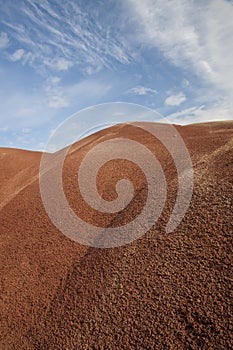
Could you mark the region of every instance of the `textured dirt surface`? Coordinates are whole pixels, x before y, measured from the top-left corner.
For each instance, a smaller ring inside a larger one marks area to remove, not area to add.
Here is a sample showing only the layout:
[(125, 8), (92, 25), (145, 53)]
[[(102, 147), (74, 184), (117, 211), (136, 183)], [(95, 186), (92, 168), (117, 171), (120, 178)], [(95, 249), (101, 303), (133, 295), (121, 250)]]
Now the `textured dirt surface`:
[(123, 247), (107, 249), (88, 248), (68, 239), (52, 224), (46, 213), (41, 200), (38, 177), (41, 153), (0, 148), (0, 202), (1, 308), (0, 349), (190, 349), (231, 349), (233, 345), (232, 292), (232, 266), (233, 150), (233, 122), (220, 122), (177, 127), (184, 140), (192, 159), (195, 177), (194, 190), (189, 209), (177, 229), (167, 235), (165, 228), (175, 202), (177, 190), (177, 172), (171, 157), (165, 148), (148, 133), (130, 125), (115, 126), (95, 134), (73, 145), (65, 161), (63, 171), (63, 185), (66, 196), (72, 209), (86, 221), (102, 227), (115, 227), (132, 220), (143, 208), (147, 194), (147, 186), (144, 175), (138, 167), (125, 160), (111, 161), (100, 170), (97, 180), (98, 191), (107, 201), (116, 198), (115, 183), (125, 176), (133, 182), (135, 189), (134, 197), (128, 208), (117, 214), (103, 214), (89, 207), (83, 200), (77, 187), (77, 172), (82, 159), (93, 146), (104, 140), (119, 136), (136, 140), (148, 147), (155, 155), (162, 165), (168, 185), (168, 196), (162, 215), (152, 228), (141, 238)]

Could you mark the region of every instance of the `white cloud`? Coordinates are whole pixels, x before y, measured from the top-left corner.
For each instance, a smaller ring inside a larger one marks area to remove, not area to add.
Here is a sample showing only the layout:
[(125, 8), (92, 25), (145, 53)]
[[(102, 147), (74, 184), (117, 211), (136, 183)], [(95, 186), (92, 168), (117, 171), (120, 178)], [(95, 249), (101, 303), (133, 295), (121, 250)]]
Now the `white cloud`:
[(53, 78), (52, 76), (50, 80), (52, 84), (58, 84), (59, 83), (61, 79), (59, 77), (55, 76), (53, 76)]
[(169, 61), (183, 69), (191, 69), (202, 78), (208, 82), (215, 85), (216, 90), (221, 89), (225, 90), (232, 99), (233, 93), (233, 43), (232, 39), (233, 33), (233, 5), (230, 1), (218, 0), (197, 1), (181, 0), (172, 0), (168, 1), (158, 0), (129, 0), (131, 14), (135, 15), (135, 20), (139, 29), (137, 38), (145, 45), (158, 48)]
[(157, 91), (154, 89), (148, 87), (142, 86), (137, 86), (132, 88), (127, 92), (132, 93), (138, 95), (145, 95), (149, 93), (156, 94), (157, 94)]
[[(109, 79), (103, 78), (99, 80), (90, 78), (81, 80), (79, 83), (62, 85), (53, 75), (44, 83), (39, 84), (37, 89), (30, 90), (27, 85), (24, 86), (20, 89), (18, 88), (14, 90), (10, 89), (0, 89), (0, 100), (5, 102), (0, 104), (1, 127), (5, 127), (2, 131), (5, 131), (5, 128), (10, 122), (11, 128), (19, 130), (22, 134), (22, 129), (32, 129), (32, 134), (35, 134), (37, 128), (48, 125), (49, 122), (58, 118), (62, 119), (68, 117), (70, 113), (74, 113), (83, 108), (100, 103), (108, 94), (113, 86), (117, 84), (118, 80)], [(67, 106), (65, 112), (61, 110)]]
[(68, 107), (69, 106), (69, 102), (63, 97), (58, 95), (53, 95), (53, 97), (52, 95), (48, 101), (48, 103), (49, 107), (57, 109), (65, 107)]
[(48, 61), (48, 65), (52, 68), (59, 71), (63, 71), (68, 70), (71, 66), (72, 68), (73, 63), (69, 60), (63, 58), (59, 58), (57, 59), (53, 59), (55, 60)]
[(214, 78), (217, 83), (223, 88), (231, 92), (231, 97), (233, 97), (233, 43), (232, 39), (233, 33), (233, 3), (221, 0), (215, 0), (210, 3), (210, 5), (206, 14), (206, 28), (203, 47), (204, 55), (206, 56), (214, 73)]
[[(8, 27), (9, 32), (12, 38), (30, 54), (27, 58), (26, 62), (34, 67), (62, 71), (68, 70), (72, 65), (79, 65), (81, 71), (89, 75), (93, 74), (98, 71), (103, 67), (113, 67), (115, 61), (126, 64), (133, 60), (125, 38), (112, 24), (112, 16), (106, 16), (104, 22), (98, 18), (102, 11), (102, 5), (97, 3), (93, 6), (88, 4), (82, 5), (75, 1), (65, 2), (57, 2), (53, 7), (48, 0), (41, 1), (39, 5), (36, 0), (30, 0), (23, 3), (20, 7), (12, 6), (11, 11), (7, 11), (7, 5), (2, 8), (4, 19), (4, 25)], [(13, 17), (17, 17), (17, 22), (13, 23)], [(28, 29), (33, 27), (33, 31)], [(116, 26), (118, 17), (116, 17)]]
[(87, 75), (91, 75), (96, 73), (100, 71), (103, 67), (101, 64), (100, 65), (94, 66), (89, 66), (84, 68), (83, 70)]
[(36, 146), (38, 151), (42, 151), (43, 152), (45, 150), (46, 144), (45, 142), (39, 142)]
[(15, 62), (20, 60), (20, 58), (21, 60), (24, 54), (24, 49), (19, 49), (15, 51), (10, 57), (11, 61)]
[(205, 106), (204, 105), (191, 107), (166, 116), (166, 118), (170, 123), (179, 124), (185, 125), (185, 124), (206, 122), (210, 121), (231, 120), (232, 120), (232, 106), (225, 104), (227, 105), (217, 105), (211, 108), (205, 108)]
[(70, 106), (69, 105), (69, 103), (64, 90), (66, 90), (59, 84), (60, 82), (60, 78), (56, 76), (53, 76), (47, 80), (45, 87), (45, 92), (47, 105), (51, 108), (57, 109)]
[(23, 134), (29, 134), (31, 131), (31, 129), (29, 128), (23, 128), (22, 131)]
[(8, 47), (9, 43), (9, 39), (7, 33), (3, 32), (1, 32), (0, 35), (0, 49), (3, 49)]
[(0, 130), (0, 132), (7, 132), (8, 131), (8, 127), (1, 127)]
[(186, 88), (190, 86), (190, 84), (189, 80), (185, 79), (183, 79), (182, 84), (183, 87)]
[(193, 9), (191, 2), (187, 0), (172, 0), (168, 2), (161, 0), (144, 0), (143, 2), (139, 0), (128, 0), (132, 5), (131, 9), (135, 11), (138, 20), (141, 24), (143, 30), (139, 36), (139, 40), (152, 47), (154, 46), (160, 49), (166, 57), (176, 64), (184, 63), (184, 61), (188, 61), (198, 59), (199, 53), (199, 38), (195, 27), (190, 19), (194, 17), (189, 15)]
[(72, 100), (72, 103), (76, 102), (76, 104), (81, 105), (80, 108), (84, 104), (88, 106), (93, 105), (97, 103), (104, 97), (109, 93), (112, 88), (112, 85), (114, 85), (114, 82), (111, 82), (111, 84), (107, 81), (100, 81), (90, 78), (83, 80), (76, 84), (73, 84), (63, 87), (62, 92), (62, 96), (65, 96), (70, 103), (71, 103)]
[(180, 93), (173, 95), (169, 95), (171, 96), (167, 97), (164, 103), (166, 104), (164, 105), (173, 106), (178, 106), (183, 103), (186, 99), (186, 97), (181, 91)]
[(15, 91), (0, 91), (0, 100), (5, 102), (0, 104), (0, 108), (1, 122), (10, 125), (10, 128), (22, 130), (22, 128), (29, 128), (33, 126), (37, 126), (44, 123), (45, 119), (49, 119), (51, 116), (45, 108), (44, 97), (38, 93), (32, 92), (29, 99), (29, 91), (22, 88)]
[(21, 144), (24, 145), (29, 145), (31, 143), (32, 139), (27, 137), (29, 136), (25, 134), (24, 135), (18, 136), (16, 140)]

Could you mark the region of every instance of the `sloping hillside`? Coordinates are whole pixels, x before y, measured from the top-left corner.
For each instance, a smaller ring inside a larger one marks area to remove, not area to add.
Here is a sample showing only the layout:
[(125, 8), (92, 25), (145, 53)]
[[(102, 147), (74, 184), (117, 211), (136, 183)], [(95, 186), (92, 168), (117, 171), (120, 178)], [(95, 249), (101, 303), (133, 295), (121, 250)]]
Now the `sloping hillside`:
[(152, 228), (141, 238), (125, 246), (107, 249), (88, 248), (68, 239), (52, 224), (43, 206), (40, 194), (38, 175), (41, 153), (16, 150), (0, 149), (1, 168), (0, 177), (1, 198), (0, 202), (1, 298), (1, 333), (0, 348), (5, 349), (181, 349), (230, 349), (233, 342), (231, 297), (232, 285), (232, 262), (233, 134), (233, 122), (220, 122), (176, 127), (188, 148), (194, 168), (194, 190), (189, 209), (179, 226), (171, 233), (166, 233), (165, 228), (175, 202), (177, 191), (177, 170), (170, 155), (162, 144), (145, 131), (128, 124), (113, 127), (99, 132), (73, 145), (66, 158), (63, 170), (63, 187), (71, 208), (86, 221), (102, 227), (115, 227), (132, 220), (143, 208), (147, 194), (147, 188), (144, 175), (133, 163), (125, 160), (111, 161), (101, 168), (97, 181), (99, 193), (107, 200), (116, 198), (115, 185), (117, 180), (126, 177), (133, 182), (135, 190), (133, 200), (126, 209), (117, 214), (100, 213), (86, 204), (77, 187), (77, 172), (82, 159), (91, 148), (104, 140), (120, 137), (136, 140), (148, 147), (161, 163), (168, 185), (167, 199), (162, 215)]

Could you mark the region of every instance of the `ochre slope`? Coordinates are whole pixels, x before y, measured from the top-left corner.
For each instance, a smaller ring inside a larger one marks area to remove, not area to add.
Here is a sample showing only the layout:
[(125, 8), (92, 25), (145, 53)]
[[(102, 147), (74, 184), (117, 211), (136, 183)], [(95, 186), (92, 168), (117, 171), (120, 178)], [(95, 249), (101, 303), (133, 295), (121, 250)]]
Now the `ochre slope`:
[(131, 163), (126, 161), (110, 162), (101, 171), (98, 181), (98, 190), (106, 200), (115, 198), (114, 185), (124, 175), (134, 182), (135, 196), (128, 208), (119, 214), (100, 214), (85, 204), (78, 190), (76, 174), (80, 163), (86, 152), (99, 142), (117, 136), (135, 139), (146, 145), (156, 156), (162, 164), (168, 185), (168, 197), (163, 213), (157, 223), (140, 239), (126, 246), (109, 249), (88, 248), (71, 241), (54, 227), (47, 216), (40, 197), (38, 174), (40, 155), (22, 152), (20, 160), (21, 168), (7, 161), (1, 167), (5, 173), (1, 178), (2, 186), (9, 187), (12, 178), (12, 189), (7, 201), (7, 191), (4, 192), (5, 203), (0, 211), (1, 233), (2, 315), (1, 334), (1, 348), (6, 349), (226, 349), (231, 347), (232, 314), (230, 294), (232, 289), (231, 271), (232, 251), (232, 209), (233, 187), (232, 183), (233, 157), (233, 123), (221, 122), (177, 127), (187, 146), (193, 163), (195, 176), (194, 191), (189, 209), (180, 225), (171, 234), (166, 234), (165, 228), (175, 201), (177, 189), (177, 173), (171, 157), (161, 144), (146, 132), (127, 124), (101, 131), (73, 145), (64, 164), (63, 175), (64, 190), (73, 210), (85, 220), (104, 227), (117, 226), (130, 220), (142, 209), (147, 194), (145, 180), (142, 173)]

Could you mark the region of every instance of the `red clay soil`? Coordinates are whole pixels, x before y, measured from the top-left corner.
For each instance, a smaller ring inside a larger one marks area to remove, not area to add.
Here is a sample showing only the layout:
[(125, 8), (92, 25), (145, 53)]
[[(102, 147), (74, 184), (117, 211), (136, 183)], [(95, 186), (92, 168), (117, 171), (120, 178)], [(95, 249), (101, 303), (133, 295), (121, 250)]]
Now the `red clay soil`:
[(0, 349), (62, 349), (71, 350), (76, 349), (233, 349), (232, 289), (232, 262), (233, 134), (233, 122), (218, 122), (176, 127), (187, 145), (193, 164), (195, 177), (194, 190), (190, 206), (180, 225), (171, 233), (166, 233), (165, 228), (175, 202), (177, 189), (177, 173), (171, 157), (164, 147), (148, 133), (128, 124), (113, 127), (99, 132), (73, 145), (65, 161), (63, 171), (63, 184), (65, 193), (72, 209), (84, 220), (103, 227), (119, 226), (131, 220), (142, 210), (147, 193), (146, 181), (140, 169), (127, 160), (111, 161), (102, 168), (97, 179), (98, 189), (104, 199), (112, 200), (116, 195), (114, 189), (117, 180), (126, 177), (134, 183), (135, 195), (129, 206), (118, 214), (100, 214), (84, 202), (77, 187), (77, 172), (80, 162), (88, 150), (99, 142), (119, 136), (134, 139), (146, 145), (156, 156), (163, 168), (168, 185), (168, 197), (162, 214), (157, 222), (143, 237), (126, 246), (108, 249), (89, 248), (72, 241), (62, 234), (51, 222), (44, 209), (40, 195), (38, 176), (41, 153), (9, 149), (0, 149), (0, 191), (1, 313), (1, 330)]

